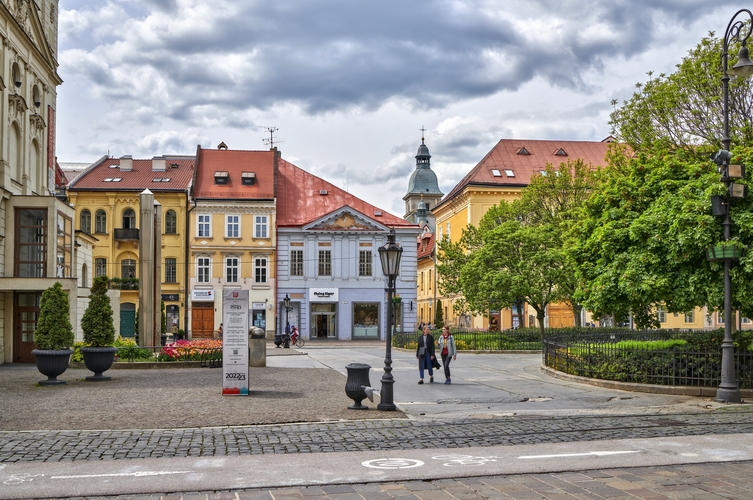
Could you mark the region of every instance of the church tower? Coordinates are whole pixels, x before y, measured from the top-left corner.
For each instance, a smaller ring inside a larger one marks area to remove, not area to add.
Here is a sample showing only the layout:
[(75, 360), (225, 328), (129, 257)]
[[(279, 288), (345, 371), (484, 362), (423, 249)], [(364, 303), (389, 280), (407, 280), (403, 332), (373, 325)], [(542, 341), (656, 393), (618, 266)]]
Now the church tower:
[(416, 168), (409, 180), (407, 193), (403, 198), (406, 208), (404, 219), (416, 224), (428, 225), (431, 231), (434, 231), (435, 222), (431, 211), (439, 202), (444, 194), (439, 189), (436, 174), (431, 170), (429, 150), (422, 134), (422, 142), (418, 149), (416, 157)]

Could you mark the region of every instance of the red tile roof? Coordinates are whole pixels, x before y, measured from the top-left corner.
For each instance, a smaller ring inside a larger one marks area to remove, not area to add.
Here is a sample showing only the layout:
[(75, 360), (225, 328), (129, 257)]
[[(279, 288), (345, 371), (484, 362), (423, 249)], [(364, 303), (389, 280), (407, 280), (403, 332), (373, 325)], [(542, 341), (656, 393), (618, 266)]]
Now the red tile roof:
[[(275, 196), (275, 183), (274, 164), (276, 151), (272, 150), (259, 151), (216, 149), (206, 149), (198, 148), (197, 153), (198, 160), (194, 184), (192, 190), (192, 196), (196, 199), (266, 199), (273, 200)], [(215, 172), (227, 172), (229, 180), (227, 184), (215, 184)], [(255, 173), (254, 183), (250, 185), (244, 185), (241, 180), (243, 173)]]
[(120, 169), (121, 158), (103, 157), (100, 161), (93, 164), (73, 179), (68, 186), (68, 190), (95, 191), (141, 191), (148, 189), (153, 192), (164, 191), (186, 191), (193, 175), (194, 158), (183, 156), (165, 156), (165, 171), (152, 171), (152, 159), (132, 159), (132, 168), (129, 172)]
[[(348, 206), (368, 217), (388, 227), (411, 227), (415, 225), (404, 219), (393, 215), (368, 203), (322, 179), (282, 159), (278, 159), (278, 182), (277, 223), (278, 227), (292, 227), (303, 226), (319, 218), (343, 207)], [(320, 194), (323, 190), (327, 194)]]
[(434, 250), (435, 244), (435, 233), (431, 232), (423, 233), (417, 238), (417, 260), (419, 260), (430, 257)]
[[(494, 147), (438, 204), (440, 205), (450, 200), (462, 192), (468, 185), (523, 187), (529, 185), (532, 175), (540, 173), (548, 163), (556, 166), (569, 160), (581, 159), (595, 167), (607, 166), (605, 158), (611, 140), (597, 142), (511, 139), (502, 139)], [(505, 170), (511, 170), (514, 175), (508, 176)], [(493, 168), (499, 171), (499, 176), (492, 172)]]

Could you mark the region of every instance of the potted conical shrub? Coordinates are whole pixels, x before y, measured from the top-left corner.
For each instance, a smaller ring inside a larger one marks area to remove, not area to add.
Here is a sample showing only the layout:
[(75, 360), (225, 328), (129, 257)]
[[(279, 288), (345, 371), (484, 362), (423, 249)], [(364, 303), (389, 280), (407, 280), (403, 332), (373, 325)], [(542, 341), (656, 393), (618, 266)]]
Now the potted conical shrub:
[(112, 379), (108, 376), (104, 376), (103, 372), (109, 370), (112, 366), (117, 348), (113, 346), (115, 339), (114, 334), (113, 313), (109, 297), (107, 293), (109, 281), (106, 276), (98, 276), (94, 280), (91, 290), (90, 300), (82, 318), (81, 325), (86, 346), (80, 349), (83, 355), (85, 366), (95, 374), (86, 378), (87, 381), (105, 381)]
[(70, 348), (75, 341), (69, 313), (69, 298), (63, 289), (60, 281), (43, 292), (40, 307), (40, 313), (37, 323), (37, 328), (34, 334), (34, 340), (36, 348), (31, 352), (35, 356), (38, 370), (49, 379), (38, 382), (41, 385), (54, 385), (65, 384), (65, 381), (56, 378), (65, 372), (69, 364), (70, 357), (73, 352)]

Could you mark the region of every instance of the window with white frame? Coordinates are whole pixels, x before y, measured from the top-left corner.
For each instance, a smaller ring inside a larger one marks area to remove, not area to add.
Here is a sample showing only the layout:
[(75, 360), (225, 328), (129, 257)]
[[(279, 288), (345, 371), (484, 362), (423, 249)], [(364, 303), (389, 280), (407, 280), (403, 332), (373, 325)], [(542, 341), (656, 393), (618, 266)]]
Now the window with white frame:
[(210, 283), (210, 257), (198, 257), (197, 262), (197, 283)]
[(446, 225), (446, 235), (448, 239), (451, 239), (451, 231), (450, 222), (447, 222)]
[(226, 215), (226, 238), (240, 238), (240, 215)]
[(659, 322), (661, 323), (665, 323), (666, 321), (666, 311), (662, 308), (664, 307), (658, 307), (657, 310), (657, 317)]
[(255, 218), (255, 227), (254, 238), (268, 238), (268, 217), (265, 215), (256, 215)]
[(267, 283), (267, 258), (259, 256), (254, 258), (254, 283), (262, 284)]
[(95, 277), (103, 276), (107, 276), (107, 266), (105, 258), (95, 258)]
[(227, 283), (238, 283), (239, 279), (239, 258), (236, 256), (225, 257), (225, 275)]
[(177, 259), (173, 258), (165, 258), (165, 283), (177, 283)]
[(686, 312), (684, 316), (684, 322), (686, 323), (690, 323), (694, 322), (694, 311), (688, 311), (690, 312)]
[(359, 276), (364, 277), (368, 277), (372, 276), (372, 252), (368, 250), (360, 250), (359, 253)]
[(331, 276), (332, 273), (331, 268), (331, 250), (318, 250), (318, 276)]
[(199, 237), (211, 237), (211, 231), (210, 233), (211, 226), (210, 219), (211, 215), (198, 215), (197, 217), (198, 225), (197, 229), (197, 233)]
[(165, 234), (177, 234), (177, 216), (175, 210), (168, 210), (165, 215)]
[(717, 323), (720, 324), (724, 324), (724, 314), (721, 312), (717, 312)]
[(290, 272), (291, 276), (303, 276), (303, 250), (292, 250), (290, 254)]

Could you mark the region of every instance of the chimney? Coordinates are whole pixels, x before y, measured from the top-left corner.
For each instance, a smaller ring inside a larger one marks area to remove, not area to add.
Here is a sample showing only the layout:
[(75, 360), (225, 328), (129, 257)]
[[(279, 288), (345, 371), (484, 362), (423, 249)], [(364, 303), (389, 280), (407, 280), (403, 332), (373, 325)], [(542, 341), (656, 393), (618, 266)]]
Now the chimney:
[(152, 158), (152, 171), (165, 171), (166, 169), (166, 160), (164, 156), (158, 156)]
[(132, 171), (133, 165), (133, 160), (131, 155), (125, 155), (120, 158), (120, 171)]

